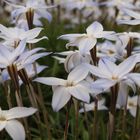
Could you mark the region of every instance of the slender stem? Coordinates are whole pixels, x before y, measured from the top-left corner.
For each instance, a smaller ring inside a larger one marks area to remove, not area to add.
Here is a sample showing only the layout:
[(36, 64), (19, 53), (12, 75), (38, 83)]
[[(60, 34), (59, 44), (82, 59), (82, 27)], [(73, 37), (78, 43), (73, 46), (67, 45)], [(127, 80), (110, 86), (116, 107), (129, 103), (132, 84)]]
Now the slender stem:
[(122, 136), (122, 140), (126, 139), (125, 138), (125, 133), (126, 125), (126, 121), (127, 107), (128, 95), (127, 93), (126, 101), (123, 112), (122, 121), (122, 131), (123, 135)]
[(97, 63), (97, 52), (96, 54), (97, 50), (96, 46), (95, 46), (90, 50), (90, 54), (93, 61), (93, 63), (96, 67)]
[[(45, 107), (45, 103), (44, 102), (42, 93), (39, 83), (37, 83), (37, 89), (39, 96), (38, 102), (39, 100), (39, 105), (41, 106), (43, 114), (44, 120), (45, 121), (48, 135), (48, 139), (51, 140), (51, 135), (49, 123), (48, 119), (48, 115), (46, 114), (48, 114)], [(26, 17), (28, 24), (29, 29), (32, 29), (33, 27), (34, 10), (30, 8), (28, 12), (26, 13)], [(33, 97), (34, 99), (34, 101), (36, 101), (37, 95), (33, 94), (35, 93), (33, 88), (31, 84), (29, 84), (30, 89)], [(36, 63), (33, 63), (34, 71), (37, 77), (37, 70)], [(33, 48), (32, 44), (29, 43), (29, 49), (31, 50)]]
[(79, 101), (77, 100), (75, 100), (75, 121), (76, 119), (75, 124), (75, 140), (78, 140), (78, 135), (79, 127), (78, 129), (79, 125), (78, 126), (79, 122)]
[(71, 104), (71, 100), (70, 100), (67, 105), (66, 118), (65, 125), (64, 136), (64, 140), (67, 140), (68, 131), (69, 123), (69, 115)]
[(4, 82), (3, 85), (4, 91), (7, 99), (8, 107), (11, 108), (12, 108), (12, 103), (10, 95), (10, 87), (8, 83), (6, 82)]
[[(44, 120), (46, 125), (48, 137), (49, 139), (50, 140), (52, 139), (51, 133), (50, 126), (48, 119), (48, 113), (46, 109), (43, 97), (40, 86), (38, 83), (37, 86), (39, 86), (38, 89), (39, 90), (38, 93), (39, 93), (38, 100), (40, 106), (42, 111)], [(34, 90), (32, 85), (30, 84), (31, 93), (32, 91), (34, 94)], [(36, 97), (37, 99), (37, 94)]]
[(98, 122), (97, 117), (98, 119), (97, 115), (98, 107), (98, 101), (99, 100), (95, 99), (95, 105), (94, 110), (94, 114), (93, 127), (93, 140), (98, 140), (97, 135), (97, 130), (98, 124), (97, 126)]
[(139, 123), (140, 119), (139, 121), (140, 117), (139, 119), (140, 115), (139, 117), (140, 110), (140, 105), (139, 107), (140, 101), (140, 96), (138, 95), (137, 103), (136, 116), (134, 120), (133, 129), (131, 140), (138, 140), (137, 135), (137, 131), (139, 127), (139, 126), (140, 121)]
[(127, 57), (131, 56), (132, 51), (133, 47), (133, 38), (130, 38), (129, 42), (126, 49), (127, 49)]
[(115, 118), (116, 108), (116, 104), (118, 92), (118, 84), (117, 84), (112, 87), (111, 88), (111, 103), (109, 115), (109, 127), (108, 125), (109, 129), (108, 127), (109, 132), (108, 137), (109, 140), (112, 140), (113, 135), (115, 127)]

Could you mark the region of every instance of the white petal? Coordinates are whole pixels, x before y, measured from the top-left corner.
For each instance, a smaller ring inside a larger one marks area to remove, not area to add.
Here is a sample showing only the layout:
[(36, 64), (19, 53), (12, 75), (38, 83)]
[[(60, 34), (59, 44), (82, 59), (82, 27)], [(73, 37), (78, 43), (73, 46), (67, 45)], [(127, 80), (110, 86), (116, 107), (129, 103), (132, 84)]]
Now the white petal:
[[(27, 57), (29, 58), (25, 60), (22, 64), (23, 68), (24, 67), (35, 62), (36, 60), (40, 58), (48, 55), (50, 53), (44, 52), (46, 53), (41, 53), (35, 54), (29, 57)], [(18, 68), (18, 70), (19, 70), (19, 69)]]
[(109, 89), (111, 89), (109, 88), (116, 84), (116, 82), (112, 80), (104, 79), (99, 79), (97, 80), (91, 84), (91, 87), (93, 91), (94, 92), (98, 91), (98, 93), (100, 93), (104, 92)]
[(85, 111), (88, 112), (89, 111), (93, 111), (95, 107), (95, 102), (91, 102), (93, 103), (87, 104), (85, 102), (84, 107), (85, 108), (82, 108), (78, 111), (81, 113)]
[(37, 37), (42, 30), (42, 28), (38, 28), (40, 27), (36, 28), (26, 31), (24, 35), (22, 36), (25, 38), (27, 38), (27, 41), (31, 40)]
[(76, 38), (80, 38), (86, 35), (84, 34), (85, 35), (81, 34), (66, 34), (64, 35), (60, 35), (62, 36), (58, 37), (58, 39), (71, 40), (72, 41), (76, 39)]
[(98, 22), (96, 21), (89, 26), (88, 27), (86, 30), (88, 35), (91, 35), (96, 34), (94, 35), (101, 33), (103, 30), (103, 26)]
[(5, 121), (1, 122), (0, 123), (0, 131), (2, 131), (5, 127), (7, 122)]
[(70, 100), (71, 96), (68, 92), (68, 90), (64, 87), (60, 86), (56, 86), (58, 87), (53, 88), (53, 92), (54, 92), (52, 100), (52, 104), (53, 110), (57, 112), (58, 111), (63, 107), (64, 107), (69, 100)]
[(13, 10), (11, 14), (12, 18), (18, 17), (19, 15), (26, 12), (27, 11), (25, 7), (21, 7), (23, 8)]
[(38, 9), (36, 12), (38, 15), (44, 18), (48, 19), (49, 22), (53, 21), (52, 20), (52, 16), (48, 11), (47, 12), (45, 8), (44, 10), (42, 9)]
[(140, 87), (140, 74), (138, 73), (131, 73), (126, 76), (131, 79), (135, 84), (136, 82), (136, 85)]
[(45, 36), (42, 37), (37, 39), (28, 40), (27, 42), (30, 43), (36, 43), (44, 39), (49, 39)]
[(127, 96), (128, 92), (128, 86), (125, 84), (121, 82), (119, 86), (118, 97), (117, 99), (117, 103), (120, 107), (124, 107), (125, 106), (127, 102), (126, 103), (127, 99), (128, 94)]
[(134, 117), (136, 117), (136, 107), (132, 107), (134, 108), (129, 109), (130, 114)]
[(137, 20), (120, 20), (119, 19), (118, 24), (122, 24), (135, 25), (139, 25), (140, 23), (140, 19), (135, 19)]
[(13, 140), (25, 140), (25, 131), (22, 124), (19, 122), (15, 120), (11, 120), (7, 122), (7, 124), (5, 128), (6, 130)]
[(87, 69), (85, 64), (84, 63), (79, 65), (69, 73), (68, 77), (68, 81), (72, 82), (73, 81), (75, 83), (77, 83), (81, 81), (86, 78), (86, 77), (88, 74), (89, 70)]
[(100, 69), (102, 69), (105, 74), (109, 76), (107, 77), (110, 77), (115, 69), (117, 68), (117, 65), (113, 62), (110, 60), (106, 58), (102, 58), (101, 60), (100, 58), (99, 65)]
[(69, 87), (69, 93), (74, 97), (77, 99), (87, 103), (89, 103), (90, 99), (89, 92), (88, 88), (87, 90), (86, 87), (83, 86), (79, 84), (73, 87)]
[(31, 108), (23, 107), (15, 107), (11, 109), (10, 109), (7, 114), (7, 118), (8, 120), (16, 118), (20, 118), (29, 116), (33, 114), (37, 111), (37, 109), (30, 107)]
[(93, 65), (87, 64), (87, 66), (86, 66), (93, 75), (103, 78), (108, 78), (110, 76), (108, 74), (110, 73), (104, 73), (106, 72), (102, 69), (100, 69), (100, 68)]
[(26, 43), (26, 39), (25, 39), (21, 41), (20, 42), (18, 46), (12, 53), (11, 59), (13, 59), (13, 60), (18, 56), (23, 53), (24, 49), (25, 51)]
[(66, 80), (61, 79), (53, 77), (39, 77), (41, 78), (36, 78), (34, 81), (44, 84), (49, 85), (65, 85), (66, 84)]
[(5, 64), (4, 63), (8, 65), (10, 62), (12, 53), (4, 46), (1, 45), (0, 47), (1, 51), (0, 50), (0, 55), (2, 59), (1, 61), (5, 61), (1, 64)]
[(140, 14), (131, 10), (125, 9), (123, 9), (121, 10), (130, 16), (137, 19), (140, 19)]
[(130, 57), (126, 59), (121, 63), (119, 64), (117, 68), (114, 72), (114, 74), (119, 76), (120, 78), (131, 71), (134, 67), (136, 63), (136, 57), (134, 56), (130, 56)]
[(10, 33), (8, 28), (7, 28), (1, 24), (0, 25), (0, 30), (2, 33), (3, 34), (7, 36), (9, 36), (13, 34), (11, 33)]
[(79, 52), (80, 50), (81, 54), (85, 54), (90, 51), (93, 47), (95, 47), (97, 40), (98, 39), (94, 38), (89, 37), (91, 38), (86, 37), (84, 39), (83, 37), (79, 43), (78, 48), (79, 46)]

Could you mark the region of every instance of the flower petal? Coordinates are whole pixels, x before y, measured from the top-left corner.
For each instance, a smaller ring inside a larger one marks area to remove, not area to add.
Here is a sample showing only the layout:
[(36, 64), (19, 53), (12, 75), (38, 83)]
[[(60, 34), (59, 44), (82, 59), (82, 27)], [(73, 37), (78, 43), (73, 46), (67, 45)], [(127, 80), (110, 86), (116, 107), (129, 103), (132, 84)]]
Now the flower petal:
[(140, 14), (131, 10), (129, 10), (125, 8), (126, 9), (123, 9), (121, 10), (130, 16), (137, 19), (140, 19)]
[(135, 19), (137, 20), (120, 20), (116, 23), (121, 24), (136, 25), (139, 25), (140, 23), (140, 19)]
[(0, 131), (2, 131), (5, 127), (7, 122), (5, 121), (1, 122), (0, 123)]
[(16, 118), (20, 118), (29, 116), (33, 114), (37, 111), (37, 109), (30, 107), (31, 108), (23, 107), (15, 107), (11, 109), (10, 109), (7, 114), (7, 119), (10, 120)]
[(66, 84), (66, 80), (60, 79), (61, 78), (49, 77), (39, 77), (41, 78), (36, 78), (34, 81), (44, 84), (49, 85), (65, 85)]
[(86, 30), (88, 35), (91, 35), (96, 34), (94, 35), (101, 33), (103, 30), (103, 26), (98, 22), (96, 21), (94, 22), (89, 26), (88, 27)]
[(85, 54), (89, 52), (93, 47), (95, 47), (97, 40), (96, 38), (93, 38), (89, 37), (91, 38), (86, 37), (82, 39), (80, 40), (82, 41), (80, 41), (78, 46), (79, 50), (81, 53), (81, 54)]
[(89, 90), (85, 87), (79, 84), (73, 87), (69, 87), (69, 93), (74, 97), (77, 99), (87, 103), (91, 102), (90, 101)]
[[(97, 90), (97, 94), (104, 92), (109, 89), (111, 89), (109, 88), (116, 84), (116, 81), (105, 79), (99, 79), (97, 80), (91, 84), (91, 89), (94, 90), (92, 91), (96, 93)], [(94, 95), (94, 94), (93, 93), (93, 95)]]
[(53, 88), (53, 92), (54, 92), (52, 100), (52, 104), (53, 110), (57, 112), (58, 111), (63, 107), (64, 107), (66, 103), (70, 100), (71, 96), (68, 92), (68, 90), (64, 87), (60, 86), (56, 86), (58, 87)]
[(49, 39), (45, 36), (43, 36), (43, 37), (35, 39), (29, 40), (26, 42), (31, 43), (36, 43), (44, 39)]
[(117, 101), (117, 105), (118, 103), (119, 107), (124, 107), (126, 105), (127, 101), (127, 98), (128, 94), (127, 96), (128, 92), (128, 86), (124, 83), (121, 82), (119, 86), (118, 96)]
[(118, 65), (116, 70), (114, 71), (114, 75), (117, 75), (121, 78), (122, 77), (131, 71), (134, 67), (136, 63), (136, 57), (135, 56), (131, 56), (129, 57), (123, 61), (123, 62)]
[(5, 128), (6, 130), (13, 140), (25, 140), (25, 131), (23, 125), (19, 122), (15, 120), (12, 120), (8, 121)]
[(72, 82), (77, 83), (81, 81), (86, 78), (86, 75), (87, 77), (89, 70), (85, 67), (87, 66), (83, 64), (85, 63), (79, 65), (69, 73), (68, 77), (68, 81), (72, 81), (70, 82), (74, 81)]
[(23, 38), (27, 38), (27, 41), (31, 40), (35, 38), (39, 35), (43, 28), (41, 28), (37, 27), (37, 28), (32, 29), (25, 32), (22, 36)]

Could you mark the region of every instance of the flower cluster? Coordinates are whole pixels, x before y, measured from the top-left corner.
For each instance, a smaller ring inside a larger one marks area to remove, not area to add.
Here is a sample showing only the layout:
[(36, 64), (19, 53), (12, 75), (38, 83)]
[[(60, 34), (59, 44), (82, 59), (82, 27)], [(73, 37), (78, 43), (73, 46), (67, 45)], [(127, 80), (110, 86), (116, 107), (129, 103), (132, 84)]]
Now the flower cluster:
[[(7, 103), (9, 110), (0, 110), (0, 131), (5, 128), (13, 140), (25, 140), (25, 131), (30, 140), (28, 121), (23, 119), (25, 130), (21, 124), (21, 123), (15, 119), (26, 117), (35, 113), (35, 121), (39, 130), (42, 118), (47, 127), (48, 139), (51, 140), (50, 131), (47, 113), (41, 89), (39, 83), (41, 83), (52, 87), (53, 94), (52, 97), (52, 107), (55, 112), (60, 111), (63, 107), (67, 107), (67, 111), (66, 115), (67, 119), (72, 105), (74, 104), (76, 115), (79, 113), (86, 113), (89, 111), (94, 111), (94, 139), (98, 139), (96, 135), (97, 125), (97, 113), (99, 110), (103, 110), (108, 113), (108, 139), (112, 140), (115, 128), (116, 114), (117, 112), (123, 112), (123, 133), (125, 130), (125, 126), (127, 109), (135, 120), (134, 127), (134, 131), (132, 139), (136, 140), (138, 136), (137, 131), (140, 129), (137, 123), (139, 119), (140, 99), (138, 91), (140, 84), (139, 61), (140, 63), (140, 34), (136, 31), (130, 31), (132, 27), (140, 24), (140, 17), (139, 13), (140, 9), (140, 3), (136, 0), (129, 0), (124, 2), (123, 0), (107, 0), (104, 2), (89, 0), (58, 0), (45, 3), (45, 0), (18, 0), (10, 1), (4, 0), (3, 3), (7, 5), (2, 9), (11, 13), (11, 22), (15, 26), (9, 27), (0, 24), (0, 69), (1, 83), (7, 96)], [(56, 39), (61, 40), (65, 40), (69, 42), (65, 45), (67, 51), (51, 53), (52, 52), (46, 52), (46, 49), (39, 47), (35, 44), (43, 40), (50, 39), (46, 36), (39, 36), (43, 28), (43, 17), (50, 23), (52, 20), (51, 12), (54, 13), (57, 23), (69, 20), (68, 24), (64, 29), (68, 28), (72, 29), (77, 24), (82, 27), (88, 18), (91, 24), (86, 28), (84, 33), (73, 33), (61, 35)], [(38, 77), (38, 74), (48, 67), (47, 66), (38, 64), (37, 60), (50, 54), (54, 58), (59, 61), (60, 64), (64, 64), (64, 68), (67, 74), (67, 78), (64, 79), (51, 76)], [(109, 20), (111, 27), (121, 27), (121, 25), (132, 25), (128, 32), (127, 30), (120, 32), (114, 28), (110, 30), (105, 30), (102, 24), (98, 19), (102, 17)], [(21, 91), (22, 87), (25, 87), (29, 104), (33, 107), (27, 108), (23, 106), (25, 105)], [(17, 107), (13, 107), (11, 96), (11, 92), (15, 92), (14, 95)], [(68, 124), (68, 120), (66, 120), (66, 125), (64, 134), (65, 140), (67, 139)], [(13, 86), (14, 91), (11, 90)], [(36, 112), (38, 108), (39, 112)]]

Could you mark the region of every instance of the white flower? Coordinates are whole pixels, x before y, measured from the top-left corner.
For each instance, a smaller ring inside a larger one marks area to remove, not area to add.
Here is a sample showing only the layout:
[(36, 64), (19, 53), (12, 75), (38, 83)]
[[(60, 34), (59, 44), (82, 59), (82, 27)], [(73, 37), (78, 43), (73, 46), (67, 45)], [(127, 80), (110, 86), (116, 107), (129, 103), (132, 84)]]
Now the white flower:
[(76, 9), (80, 10), (84, 8), (87, 8), (97, 5), (97, 3), (92, 1), (93, 0), (67, 0), (67, 3), (65, 0), (62, 2), (60, 2), (60, 6), (61, 5), (67, 9), (65, 10), (71, 10)]
[(132, 3), (131, 1), (127, 0), (128, 1), (118, 0), (109, 0), (106, 2), (102, 2), (101, 5), (107, 5), (109, 7), (117, 7), (118, 9), (123, 8), (135, 8), (135, 7)]
[(140, 23), (140, 14), (139, 13), (132, 10), (126, 9), (121, 9), (122, 11), (131, 17), (135, 19), (129, 20), (119, 20), (118, 23), (121, 24), (135, 25), (139, 25)]
[(33, 114), (38, 110), (34, 108), (19, 107), (15, 107), (9, 110), (1, 110), (0, 108), (0, 131), (1, 131), (5, 128), (6, 130), (13, 140), (25, 140), (25, 131), (23, 125), (18, 121), (16, 119), (25, 117), (29, 116)]
[(2, 45), (0, 47), (1, 47), (0, 56), (0, 68), (7, 68), (5, 67), (9, 66), (13, 64), (16, 65), (18, 70), (19, 70), (30, 64), (34, 63), (35, 61), (41, 57), (48, 55), (48, 53), (36, 53), (39, 51), (44, 49), (42, 48), (37, 48), (29, 51), (25, 51), (26, 43), (26, 41), (24, 40), (20, 42), (18, 47), (15, 50), (11, 51), (6, 47)]
[(42, 28), (36, 28), (26, 31), (26, 30), (15, 27), (13, 28), (8, 28), (4, 26), (1, 23), (0, 26), (0, 38), (1, 38), (5, 41), (4, 43), (5, 45), (14, 46), (15, 43), (18, 43), (23, 40), (26, 39), (26, 42), (29, 43), (36, 43), (43, 39), (47, 39), (48, 38), (44, 36), (41, 38), (36, 38), (40, 33), (42, 30)]
[[(87, 104), (85, 102), (84, 107), (85, 108), (81, 108), (79, 111), (80, 113), (84, 112), (84, 109), (87, 113), (89, 111), (93, 111), (95, 108), (95, 102), (91, 102), (93, 103)], [(98, 101), (98, 105), (96, 106), (98, 106), (98, 110), (107, 110), (107, 107), (103, 104), (105, 103), (105, 99), (102, 99)]]
[[(131, 96), (133, 97), (128, 96), (127, 105), (127, 110), (129, 110), (130, 114), (134, 117), (136, 117), (136, 114), (137, 106), (140, 106), (140, 104), (136, 104), (138, 103), (138, 96)], [(117, 108), (120, 109), (121, 107), (121, 105), (120, 107), (118, 103)]]
[(118, 65), (117, 65), (113, 62), (105, 58), (99, 60), (99, 64), (98, 67), (91, 65), (87, 65), (87, 66), (92, 74), (93, 74), (98, 77), (100, 78), (96, 80), (96, 81), (92, 83), (92, 88), (95, 89), (99, 89), (99, 91), (103, 92), (105, 91), (114, 85), (118, 83), (127, 79), (127, 75), (134, 67), (137, 61), (136, 58), (136, 56), (132, 56), (126, 59), (121, 63)]
[(97, 57), (101, 58), (106, 57), (111, 60), (115, 62), (117, 60), (121, 61), (124, 60), (124, 59), (127, 55), (126, 47), (128, 43), (130, 38), (126, 35), (120, 35), (118, 38), (118, 39), (115, 44), (109, 41), (105, 41), (104, 43), (97, 44)]
[(12, 3), (6, 2), (7, 3), (15, 8), (16, 8), (16, 9), (12, 11), (12, 18), (19, 17), (23, 14), (25, 14), (29, 11), (31, 11), (35, 13), (40, 17), (42, 17), (48, 19), (49, 23), (52, 19), (52, 18), (51, 14), (46, 10), (53, 7), (51, 6), (47, 6), (45, 2), (46, 1), (38, 0), (28, 0), (25, 4), (24, 6), (20, 5), (16, 5)]
[(33, 81), (35, 81), (48, 85), (52, 85), (53, 92), (54, 92), (52, 100), (52, 106), (55, 111), (58, 111), (70, 100), (71, 96), (75, 97), (77, 99), (88, 103), (90, 100), (89, 91), (90, 93), (88, 86), (87, 88), (88, 83), (84, 80), (88, 74), (88, 70), (86, 68), (84, 64), (77, 66), (76, 68), (69, 73), (67, 80), (59, 79), (60, 78), (49, 77), (45, 77), (37, 78)]
[(134, 96), (132, 97), (128, 97), (127, 106), (127, 108), (132, 116), (135, 117), (136, 115), (137, 105), (138, 107), (137, 102), (138, 104), (137, 100), (138, 102), (138, 96)]
[(93, 22), (86, 30), (87, 33), (81, 34), (69, 34), (63, 35), (58, 38), (62, 39), (69, 40), (69, 43), (65, 46), (76, 46), (78, 47), (80, 52), (82, 53), (80, 54), (84, 54), (88, 52), (96, 45), (98, 37), (99, 38), (106, 38), (111, 40), (115, 38), (114, 37), (112, 34), (115, 32), (109, 31), (103, 31), (103, 26), (98, 22)]
[(83, 63), (90, 63), (91, 59), (90, 55), (88, 55), (82, 56), (80, 52), (76, 51), (77, 52), (73, 52), (73, 54), (69, 54), (66, 58), (64, 62), (64, 66), (66, 71), (69, 73), (71, 71), (77, 66)]

